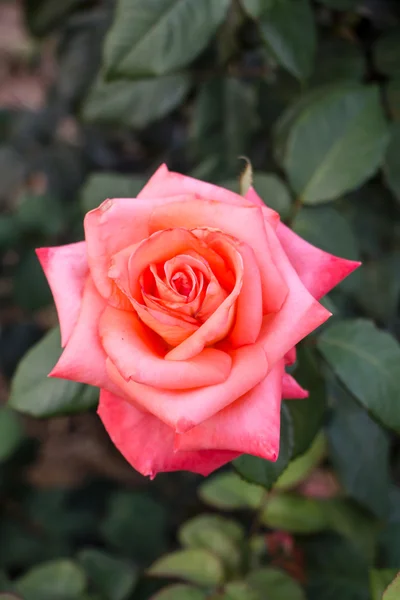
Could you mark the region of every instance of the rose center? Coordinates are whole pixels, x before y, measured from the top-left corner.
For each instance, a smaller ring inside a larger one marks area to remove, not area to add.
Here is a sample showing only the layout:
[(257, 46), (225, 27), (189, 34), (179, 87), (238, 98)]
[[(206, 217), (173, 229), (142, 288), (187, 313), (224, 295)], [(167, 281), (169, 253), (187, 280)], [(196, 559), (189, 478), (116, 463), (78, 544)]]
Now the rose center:
[(182, 272), (178, 272), (171, 278), (171, 283), (177, 293), (187, 297), (191, 293), (192, 289), (193, 283), (186, 273)]

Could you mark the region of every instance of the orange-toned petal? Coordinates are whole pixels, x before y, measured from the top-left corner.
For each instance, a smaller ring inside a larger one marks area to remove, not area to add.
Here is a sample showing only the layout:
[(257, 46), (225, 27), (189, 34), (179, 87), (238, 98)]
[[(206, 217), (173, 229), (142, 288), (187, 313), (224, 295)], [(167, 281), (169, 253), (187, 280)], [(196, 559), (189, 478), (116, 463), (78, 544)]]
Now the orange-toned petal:
[(60, 324), (62, 348), (66, 345), (78, 320), (84, 287), (88, 273), (88, 267), (85, 241), (58, 247), (40, 248), (35, 250), (52, 292), (56, 306)]
[(114, 254), (129, 246), (140, 242), (148, 237), (150, 232), (148, 226), (150, 216), (155, 207), (166, 204), (170, 201), (179, 201), (183, 202), (190, 201), (190, 196), (184, 195), (169, 199), (159, 198), (133, 199), (129, 198), (109, 199), (102, 203), (98, 208), (87, 213), (84, 220), (85, 236), (87, 246), (88, 260), (93, 280), (101, 295), (115, 306), (125, 309), (129, 308), (129, 303), (120, 293), (113, 281), (109, 280), (108, 273), (111, 259)]
[[(178, 346), (172, 349), (165, 357), (169, 360), (185, 360), (196, 355), (206, 346), (217, 342), (225, 338), (230, 332), (233, 325), (237, 306), (236, 301), (243, 287), (244, 267), (244, 260), (238, 249), (239, 245), (226, 236), (217, 232), (210, 232), (206, 238), (208, 247), (212, 248), (218, 255), (223, 256), (231, 271), (235, 273), (235, 285), (232, 291), (200, 327), (189, 337)], [(259, 327), (255, 334), (259, 334), (262, 316), (261, 302), (257, 305), (257, 298), (252, 306), (259, 311), (255, 318), (256, 320), (249, 316), (248, 323)], [(242, 321), (239, 319), (237, 332), (234, 337), (235, 341), (240, 341), (246, 338), (246, 334), (240, 329)], [(261, 294), (259, 289), (258, 301), (261, 300)], [(251, 336), (253, 332), (249, 331), (247, 336)]]
[(99, 330), (103, 346), (107, 354), (125, 380), (131, 380), (158, 388), (176, 390), (219, 384), (225, 381), (229, 375), (232, 362), (231, 358), (227, 353), (214, 349), (206, 349), (193, 359), (186, 361), (176, 362), (164, 360), (163, 355), (165, 351), (158, 338), (143, 325), (135, 314), (108, 307), (104, 312), (100, 320)]
[(264, 223), (263, 215), (261, 209), (255, 206), (248, 207), (228, 205), (217, 202), (202, 200), (196, 200), (189, 203), (173, 202), (165, 206), (159, 206), (153, 211), (149, 223), (150, 230), (153, 232), (174, 227), (217, 229), (249, 245), (254, 251), (260, 272), (263, 292), (263, 307), (264, 313), (276, 312), (280, 309), (287, 294), (287, 288), (283, 279), (274, 262), (274, 258), (269, 247), (266, 229), (268, 223)]
[(232, 367), (228, 377), (223, 383), (210, 386), (181, 391), (172, 391), (159, 389), (131, 381), (127, 382), (109, 359), (107, 363), (107, 370), (110, 377), (120, 390), (120, 395), (140, 406), (157, 417), (178, 432), (184, 432), (189, 430), (225, 407), (257, 385), (267, 375), (268, 367), (264, 351), (257, 344), (240, 348), (232, 353)]
[(175, 449), (189, 451), (211, 449), (229, 449), (233, 451), (259, 456), (268, 460), (276, 461), (279, 453), (280, 429), (280, 410), (282, 390), (283, 361), (279, 361), (265, 379), (239, 399), (196, 427), (185, 433), (175, 436)]
[(152, 415), (139, 409), (121, 398), (102, 389), (100, 396), (98, 413), (112, 441), (130, 464), (140, 473), (153, 479), (157, 473), (182, 470), (191, 471), (205, 476), (238, 456), (236, 452), (222, 451), (175, 452), (173, 449), (174, 433), (168, 426)]
[(189, 337), (193, 335), (199, 328), (197, 322), (189, 316), (185, 315), (172, 314), (170, 311), (158, 310), (150, 308), (141, 304), (132, 298), (131, 302), (142, 322), (165, 340), (165, 342), (171, 346), (176, 346), (182, 343)]

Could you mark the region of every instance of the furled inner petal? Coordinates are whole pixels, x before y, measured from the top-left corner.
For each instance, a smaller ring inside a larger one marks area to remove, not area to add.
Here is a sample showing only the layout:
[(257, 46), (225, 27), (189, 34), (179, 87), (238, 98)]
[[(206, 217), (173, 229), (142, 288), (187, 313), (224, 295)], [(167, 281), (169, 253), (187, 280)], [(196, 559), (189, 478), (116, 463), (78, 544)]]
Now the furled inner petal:
[(229, 241), (217, 249), (194, 233), (184, 229), (179, 228), (155, 233), (144, 242), (133, 246), (115, 255), (109, 275), (127, 296), (142, 321), (157, 333), (171, 346), (177, 346), (190, 337), (201, 327), (205, 327), (197, 341), (197, 351), (189, 356), (194, 356), (206, 346), (226, 336), (232, 326), (235, 313), (235, 302), (242, 286), (243, 267), (241, 256)]

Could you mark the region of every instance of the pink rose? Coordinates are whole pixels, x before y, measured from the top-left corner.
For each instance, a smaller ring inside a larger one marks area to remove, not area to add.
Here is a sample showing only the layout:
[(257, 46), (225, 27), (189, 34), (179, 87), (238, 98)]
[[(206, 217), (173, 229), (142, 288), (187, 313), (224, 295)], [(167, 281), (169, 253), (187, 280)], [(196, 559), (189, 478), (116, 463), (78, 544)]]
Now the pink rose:
[(279, 452), (281, 398), (303, 398), (308, 395), (283, 368), (294, 360), (296, 344), (331, 315), (317, 300), (357, 267), (355, 262), (334, 257), (308, 244), (281, 223), (278, 214), (265, 206), (252, 188), (245, 198), (222, 188), (171, 172), (162, 165), (135, 199), (109, 199), (85, 216), (85, 242), (36, 251), (53, 293), (59, 316), (64, 352), (49, 376), (79, 381), (101, 387), (98, 413), (115, 445), (137, 470), (152, 477), (158, 472), (186, 469), (206, 475), (244, 452), (271, 460), (276, 460)]

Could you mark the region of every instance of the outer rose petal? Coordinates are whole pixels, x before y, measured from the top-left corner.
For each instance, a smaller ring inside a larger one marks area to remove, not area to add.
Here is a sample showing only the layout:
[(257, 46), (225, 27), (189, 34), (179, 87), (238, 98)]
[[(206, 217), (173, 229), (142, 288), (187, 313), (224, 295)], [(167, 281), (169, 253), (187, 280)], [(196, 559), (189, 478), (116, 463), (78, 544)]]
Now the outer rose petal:
[(163, 360), (164, 344), (160, 343), (159, 338), (146, 328), (135, 314), (107, 307), (100, 320), (100, 334), (105, 351), (120, 373), (126, 380), (131, 380), (158, 388), (175, 390), (199, 387), (218, 384), (226, 380), (231, 369), (232, 360), (228, 354), (213, 348), (206, 349), (191, 360), (178, 362)]
[(257, 345), (248, 345), (240, 348), (232, 353), (232, 367), (229, 375), (225, 382), (200, 388), (174, 391), (159, 389), (131, 381), (127, 382), (120, 374), (117, 368), (111, 361), (107, 359), (107, 368), (110, 378), (120, 390), (120, 395), (156, 416), (179, 433), (185, 432), (213, 415), (253, 388), (267, 375), (268, 367), (264, 351)]
[(86, 248), (85, 241), (64, 246), (47, 248), (40, 248), (36, 250), (37, 255), (47, 279), (54, 298), (60, 323), (61, 341), (63, 348), (68, 341), (77, 322), (85, 283), (88, 271)]
[(279, 451), (280, 429), (280, 409), (282, 393), (283, 360), (280, 360), (265, 379), (243, 396), (212, 417), (186, 433), (175, 436), (175, 448), (179, 450), (222, 449), (228, 449), (261, 457), (273, 461), (277, 459)]
[(138, 409), (121, 398), (101, 389), (98, 413), (111, 439), (126, 459), (134, 468), (145, 476), (155, 477), (158, 472), (163, 472), (183, 470), (195, 472), (205, 476), (238, 456), (236, 452), (223, 451), (173, 452), (174, 431), (155, 417)]
[(251, 206), (251, 202), (247, 201), (244, 197), (226, 189), (179, 173), (169, 171), (166, 165), (162, 164), (147, 183), (138, 195), (138, 198), (164, 198), (185, 193), (196, 196), (199, 198), (240, 206)]
[(287, 351), (284, 358), (285, 360), (285, 365), (290, 366), (294, 364), (296, 362), (297, 358), (297, 353), (295, 345), (294, 347)]
[(179, 200), (183, 202), (192, 200), (190, 196), (176, 196), (172, 198), (140, 199), (123, 198), (119, 199), (109, 199), (102, 203), (98, 208), (87, 213), (84, 220), (85, 234), (89, 264), (94, 282), (100, 294), (115, 306), (127, 309), (130, 302), (120, 294), (113, 281), (108, 278), (108, 272), (112, 256), (123, 249), (145, 239), (149, 236), (149, 217), (156, 206)]
[(260, 203), (254, 202), (252, 197), (243, 197), (231, 191), (219, 186), (215, 185), (178, 173), (169, 171), (166, 165), (162, 164), (139, 194), (138, 197), (142, 198), (149, 197), (160, 197), (183, 193), (181, 192), (184, 191), (191, 194), (195, 194), (198, 198), (209, 200), (216, 200), (223, 203), (232, 204), (240, 206), (249, 206), (255, 203), (261, 205), (265, 210), (265, 217), (273, 224), (277, 224), (280, 219), (279, 214), (265, 205), (259, 198)]
[(149, 224), (152, 233), (161, 230), (179, 227), (191, 229), (200, 228), (215, 228), (245, 243), (253, 249), (257, 260), (260, 272), (263, 292), (263, 308), (265, 313), (278, 311), (281, 307), (287, 294), (287, 288), (284, 281), (271, 256), (267, 238), (266, 227), (270, 227), (268, 223), (264, 223), (262, 211), (255, 206), (247, 207), (228, 205), (218, 202), (206, 200), (197, 200), (189, 203), (175, 202), (165, 206), (161, 205), (153, 211)]
[(116, 391), (117, 389), (108, 377), (105, 364), (107, 357), (101, 345), (98, 333), (98, 323), (101, 315), (106, 306), (104, 299), (99, 295), (92, 281), (89, 276), (86, 282), (78, 321), (62, 355), (49, 376), (72, 380)]
[(296, 345), (303, 338), (329, 318), (332, 314), (318, 303), (304, 286), (284, 251), (274, 231), (269, 227), (269, 244), (276, 263), (279, 267), (289, 289), (288, 295), (279, 313), (265, 316), (258, 342), (262, 344), (266, 353), (270, 368)]
[(307, 242), (282, 223), (280, 223), (277, 229), (277, 235), (288, 257), (303, 283), (312, 295), (317, 299), (321, 298), (357, 268), (362, 264), (359, 262), (340, 258), (323, 251)]
[(257, 193), (253, 187), (250, 187), (245, 196), (245, 198), (253, 204), (257, 206), (264, 207), (265, 205), (263, 201)]
[(309, 397), (309, 392), (300, 386), (296, 380), (288, 373), (284, 373), (282, 380), (282, 395), (283, 399), (303, 399)]

